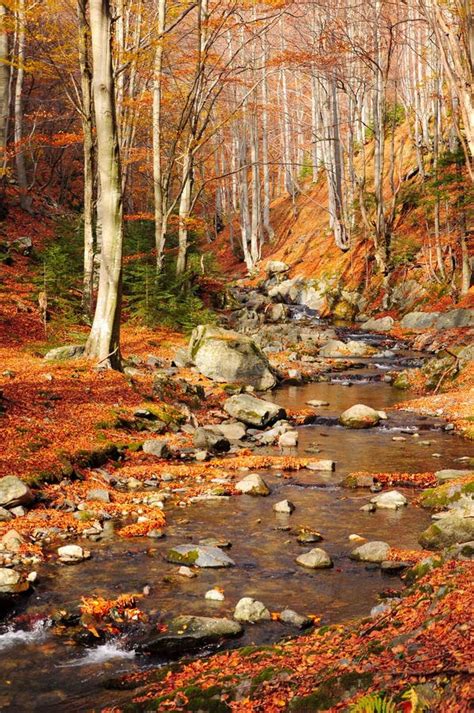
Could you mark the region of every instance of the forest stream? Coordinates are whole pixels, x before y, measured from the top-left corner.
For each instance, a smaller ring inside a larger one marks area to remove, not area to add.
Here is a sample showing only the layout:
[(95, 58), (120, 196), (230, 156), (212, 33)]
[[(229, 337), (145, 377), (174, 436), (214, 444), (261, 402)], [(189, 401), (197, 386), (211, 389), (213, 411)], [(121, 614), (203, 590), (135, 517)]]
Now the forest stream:
[[(280, 611), (286, 607), (319, 617), (323, 625), (368, 615), (384, 589), (397, 590), (403, 585), (399, 577), (382, 572), (377, 566), (351, 561), (348, 556), (354, 546), (348, 536), (355, 533), (371, 540), (383, 540), (399, 548), (418, 549), (418, 535), (429, 523), (431, 515), (413, 504), (414, 492), (400, 488), (410, 502), (407, 508), (366, 513), (360, 509), (373, 495), (367, 490), (346, 490), (339, 485), (348, 472), (385, 470), (416, 472), (459, 467), (459, 458), (474, 455), (473, 446), (445, 429), (442, 421), (401, 411), (389, 411), (389, 418), (376, 428), (364, 430), (343, 429), (337, 422), (338, 414), (356, 402), (384, 410), (411, 396), (394, 388), (380, 377), (386, 367), (420, 355), (399, 353), (384, 363), (373, 359), (337, 374), (332, 382), (281, 386), (271, 397), (284, 408), (300, 408), (313, 398), (330, 404), (319, 409), (316, 423), (299, 428), (298, 456), (312, 451), (336, 462), (335, 472), (297, 471), (288, 478), (274, 470), (260, 472), (271, 489), (270, 497), (233, 497), (197, 503), (185, 511), (178, 508), (169, 510), (166, 537), (155, 542), (142, 538), (132, 542), (114, 537), (112, 522), (101, 540), (90, 544), (94, 557), (80, 565), (60, 569), (45, 565), (35, 592), (24, 606), (30, 629), (26, 630), (17, 624), (4, 626), (0, 634), (0, 673), (7, 683), (0, 695), (0, 710), (55, 711), (65, 706), (80, 712), (120, 702), (121, 692), (106, 689), (107, 680), (124, 673), (168, 662), (135, 652), (133, 641), (127, 639), (85, 648), (52, 634), (48, 621), (53, 611), (74, 608), (82, 595), (100, 595), (110, 599), (129, 591), (140, 591), (149, 584), (152, 593), (141, 602), (146, 612), (164, 619), (181, 614), (231, 617), (236, 602), (245, 595), (263, 601), (270, 611)], [(192, 579), (175, 577), (177, 566), (164, 560), (170, 546), (211, 537), (231, 543), (230, 553), (237, 566), (227, 569), (201, 569), (198, 576)], [(295, 559), (306, 547), (297, 543), (294, 532), (303, 526), (322, 533), (322, 544), (335, 564), (331, 570), (309, 570), (296, 566)], [(277, 620), (246, 625), (242, 636), (226, 646), (269, 643), (297, 633)], [(272, 506), (281, 499), (290, 499), (296, 507), (292, 515), (273, 513)], [(203, 595), (215, 585), (224, 590), (224, 602), (206, 601)], [(405, 440), (392, 440), (404, 433)]]

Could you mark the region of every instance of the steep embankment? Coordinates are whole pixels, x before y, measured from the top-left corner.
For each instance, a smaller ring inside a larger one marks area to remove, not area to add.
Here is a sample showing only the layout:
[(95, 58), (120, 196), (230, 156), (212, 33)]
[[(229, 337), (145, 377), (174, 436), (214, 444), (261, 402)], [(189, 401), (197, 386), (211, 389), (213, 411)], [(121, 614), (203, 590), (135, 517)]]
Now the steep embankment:
[[(471, 189), (459, 166), (448, 160), (439, 183), (429, 173), (424, 180), (419, 176), (416, 156), (412, 145), (407, 124), (397, 128), (394, 144), (396, 212), (391, 243), (390, 313), (396, 316), (417, 307), (424, 309), (450, 309), (453, 305), (467, 307), (474, 306), (474, 287), (468, 295), (460, 297), (458, 291), (442, 283), (436, 276), (435, 243), (433, 233), (433, 207), (436, 190), (442, 198), (440, 239), (448, 275), (454, 263), (459, 273), (461, 260), (460, 247), (460, 195), (466, 197)], [(287, 196), (277, 198), (272, 205), (271, 219), (275, 234), (274, 241), (263, 245), (262, 259), (257, 267), (259, 276), (263, 276), (264, 266), (268, 260), (284, 260), (290, 267), (289, 277), (303, 277), (314, 281), (327, 296), (326, 305), (327, 313), (344, 318), (351, 318), (361, 311), (368, 315), (382, 311), (382, 277), (378, 272), (374, 257), (373, 237), (361, 220), (358, 196), (355, 201), (355, 224), (353, 229), (351, 249), (344, 253), (336, 247), (329, 225), (328, 194), (325, 174), (321, 171), (317, 184), (302, 179), (300, 193), (294, 202)], [(359, 176), (366, 172), (365, 202), (370, 219), (374, 203), (373, 188), (373, 145), (370, 141), (355, 159), (355, 172)], [(245, 267), (240, 258), (229, 246), (228, 228), (221, 235), (216, 243), (215, 252), (224, 270), (240, 276), (245, 275)], [(393, 198), (390, 177), (390, 166), (387, 158), (384, 195), (388, 214)], [(357, 301), (355, 294), (360, 297), (355, 310), (351, 307)], [(234, 234), (239, 235), (239, 227), (234, 225)]]

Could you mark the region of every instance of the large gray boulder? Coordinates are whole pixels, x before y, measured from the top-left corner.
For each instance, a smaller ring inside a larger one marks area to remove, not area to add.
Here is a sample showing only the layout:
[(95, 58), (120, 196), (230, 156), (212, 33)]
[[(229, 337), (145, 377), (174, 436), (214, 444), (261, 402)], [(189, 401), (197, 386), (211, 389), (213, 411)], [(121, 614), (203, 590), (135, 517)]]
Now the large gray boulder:
[(253, 386), (259, 390), (267, 390), (273, 388), (276, 383), (276, 379), (270, 368), (268, 359), (252, 339), (236, 332), (202, 324), (193, 331), (189, 346), (189, 352), (196, 366), (202, 374), (215, 381), (223, 383), (240, 383)]
[(32, 492), (28, 486), (19, 478), (15, 476), (6, 476), (0, 479), (0, 506), (7, 508), (12, 508), (21, 505), (27, 505), (33, 501), (34, 497)]
[(222, 640), (239, 636), (243, 630), (239, 623), (226, 618), (217, 618), (197, 616), (184, 615), (173, 618), (168, 624), (166, 632), (151, 639), (139, 648), (143, 651), (169, 657), (179, 656), (195, 651), (204, 646), (218, 643)]
[(367, 428), (375, 426), (379, 423), (381, 417), (379, 412), (370, 407), (363, 404), (356, 404), (342, 413), (339, 420), (342, 425), (348, 428), (357, 429)]
[(401, 493), (395, 490), (387, 491), (378, 495), (371, 499), (371, 503), (374, 503), (378, 509), (389, 509), (396, 510), (408, 504), (407, 498)]
[(474, 540), (474, 517), (465, 515), (462, 509), (452, 509), (427, 528), (421, 535), (419, 539), (420, 544), (425, 548), (434, 550), (456, 544), (460, 544)]
[(440, 314), (439, 312), (410, 312), (403, 317), (400, 324), (403, 329), (415, 331), (421, 331), (433, 328), (435, 325), (436, 321)]
[(172, 563), (183, 565), (192, 565), (203, 568), (220, 568), (234, 566), (235, 564), (233, 560), (221, 550), (217, 547), (211, 546), (205, 546), (189, 544), (175, 546), (167, 552), (167, 560)]
[(248, 425), (259, 428), (264, 428), (274, 423), (278, 420), (286, 418), (286, 411), (275, 403), (254, 397), (248, 394), (239, 394), (231, 397), (225, 401), (224, 406), (225, 411), (231, 416), (240, 421)]
[(474, 309), (467, 309), (459, 308), (441, 314), (436, 321), (435, 327), (439, 330), (449, 329), (459, 327), (466, 327), (474, 325)]
[(445, 469), (434, 472), (438, 481), (443, 482), (451, 480), (455, 480), (461, 478), (474, 474), (474, 471), (471, 469)]

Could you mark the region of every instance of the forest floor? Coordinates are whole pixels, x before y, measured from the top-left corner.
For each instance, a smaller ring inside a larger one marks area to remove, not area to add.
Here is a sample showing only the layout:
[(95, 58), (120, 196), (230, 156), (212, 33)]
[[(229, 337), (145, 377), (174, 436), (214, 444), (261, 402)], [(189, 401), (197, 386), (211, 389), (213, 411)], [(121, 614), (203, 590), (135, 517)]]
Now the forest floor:
[[(34, 488), (38, 504), (13, 522), (23, 542), (17, 554), (26, 566), (40, 562), (46, 556), (41, 542), (32, 536), (38, 528), (65, 532), (73, 539), (91, 524), (74, 518), (63, 505), (79, 503), (96, 480), (98, 466), (120, 461), (120, 476), (137, 480), (137, 490), (119, 494), (101, 480), (100, 488), (110, 491), (110, 502), (101, 504), (111, 517), (130, 518), (135, 512), (140, 483), (165, 471), (175, 477), (169, 488), (178, 490), (180, 501), (186, 503), (197, 495), (213, 493), (221, 462), (169, 464), (139, 450), (144, 438), (153, 436), (148, 417), (166, 422), (168, 445), (177, 451), (192, 447), (192, 437), (178, 427), (187, 419), (205, 425), (218, 421), (227, 391), (189, 368), (176, 367), (170, 383), (157, 387), (154, 372), (157, 363), (169, 367), (178, 348), (187, 346), (184, 335), (169, 329), (148, 329), (129, 323), (123, 326), (122, 347), (127, 367), (124, 373), (94, 370), (86, 360), (48, 361), (43, 356), (54, 345), (83, 342), (88, 329), (80, 325), (43, 323), (36, 302), (29, 257), (16, 256), (13, 265), (1, 266), (0, 303), (1, 422), (3, 442), (0, 476), (17, 475)], [(432, 556), (429, 565), (414, 573), (398, 602), (376, 619), (314, 630), (311, 634), (270, 647), (232, 651), (167, 670), (132, 676), (120, 685), (136, 689), (125, 709), (149, 710), (278, 711), (344, 710), (369, 693), (373, 699), (355, 711), (377, 710), (375, 698), (396, 699), (393, 710), (414, 711), (433, 710), (465, 712), (473, 701), (469, 675), (473, 661), (468, 636), (474, 599), (472, 563), (444, 554)], [(413, 376), (421, 396), (408, 406), (422, 413), (441, 414), (466, 436), (472, 435), (474, 372), (471, 364), (456, 382), (445, 381), (437, 394), (423, 394), (426, 384), (422, 375)], [(226, 470), (275, 466), (290, 470), (305, 466), (304, 459), (242, 453), (225, 463)], [(143, 536), (165, 525), (164, 513), (140, 501), (141, 517), (122, 527), (124, 537)], [(408, 559), (413, 565), (428, 554), (424, 552), (392, 552), (393, 559)], [(27, 233), (30, 227), (23, 218), (8, 237)], [(281, 353), (275, 363), (282, 371), (294, 365)], [(413, 483), (420, 493), (434, 480), (425, 478)], [(290, 414), (295, 424), (304, 422), (308, 411)], [(12, 522), (1, 522), (0, 538), (12, 528)], [(42, 239), (50, 240), (54, 228), (46, 226)]]

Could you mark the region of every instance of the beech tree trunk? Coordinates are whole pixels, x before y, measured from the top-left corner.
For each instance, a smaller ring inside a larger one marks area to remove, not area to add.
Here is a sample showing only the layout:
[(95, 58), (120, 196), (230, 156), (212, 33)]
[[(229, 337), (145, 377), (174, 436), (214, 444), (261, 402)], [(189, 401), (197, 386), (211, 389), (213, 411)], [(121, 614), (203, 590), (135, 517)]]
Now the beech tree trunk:
[(166, 195), (163, 189), (163, 182), (161, 156), (162, 86), (163, 40), (166, 18), (166, 0), (158, 0), (158, 42), (155, 54), (153, 88), (152, 129), (153, 153), (153, 175), (154, 199), (155, 243), (157, 272), (161, 271), (167, 225), (167, 214)]
[(7, 10), (6, 5), (0, 2), (0, 182), (3, 182), (6, 169), (6, 162), (7, 130), (9, 111), (9, 86), (10, 78), (9, 49), (8, 34), (5, 25)]
[(20, 196), (20, 205), (22, 209), (28, 212), (32, 213), (32, 198), (29, 191), (26, 167), (25, 154), (23, 143), (23, 88), (24, 80), (26, 23), (25, 6), (25, 0), (19, 0), (16, 13), (17, 25), (17, 40), (18, 44), (17, 57), (17, 62), (18, 66), (15, 86), (14, 105), (14, 125), (15, 155), (16, 173)]
[(82, 307), (85, 315), (91, 318), (93, 313), (94, 265), (94, 152), (92, 102), (92, 72), (89, 53), (88, 42), (87, 0), (78, 0), (77, 8), (78, 22), (78, 43), (82, 101), (81, 112), (81, 117), (83, 136), (84, 187), (83, 191), (84, 255)]
[(87, 356), (98, 359), (100, 365), (117, 369), (121, 369), (120, 340), (123, 224), (122, 213), (122, 186), (116, 113), (114, 78), (112, 60), (111, 8), (109, 0), (90, 0), (90, 18), (93, 66), (93, 94), (97, 135), (97, 161), (100, 192), (99, 212), (102, 229), (102, 242), (97, 303), (93, 322), (86, 348)]

